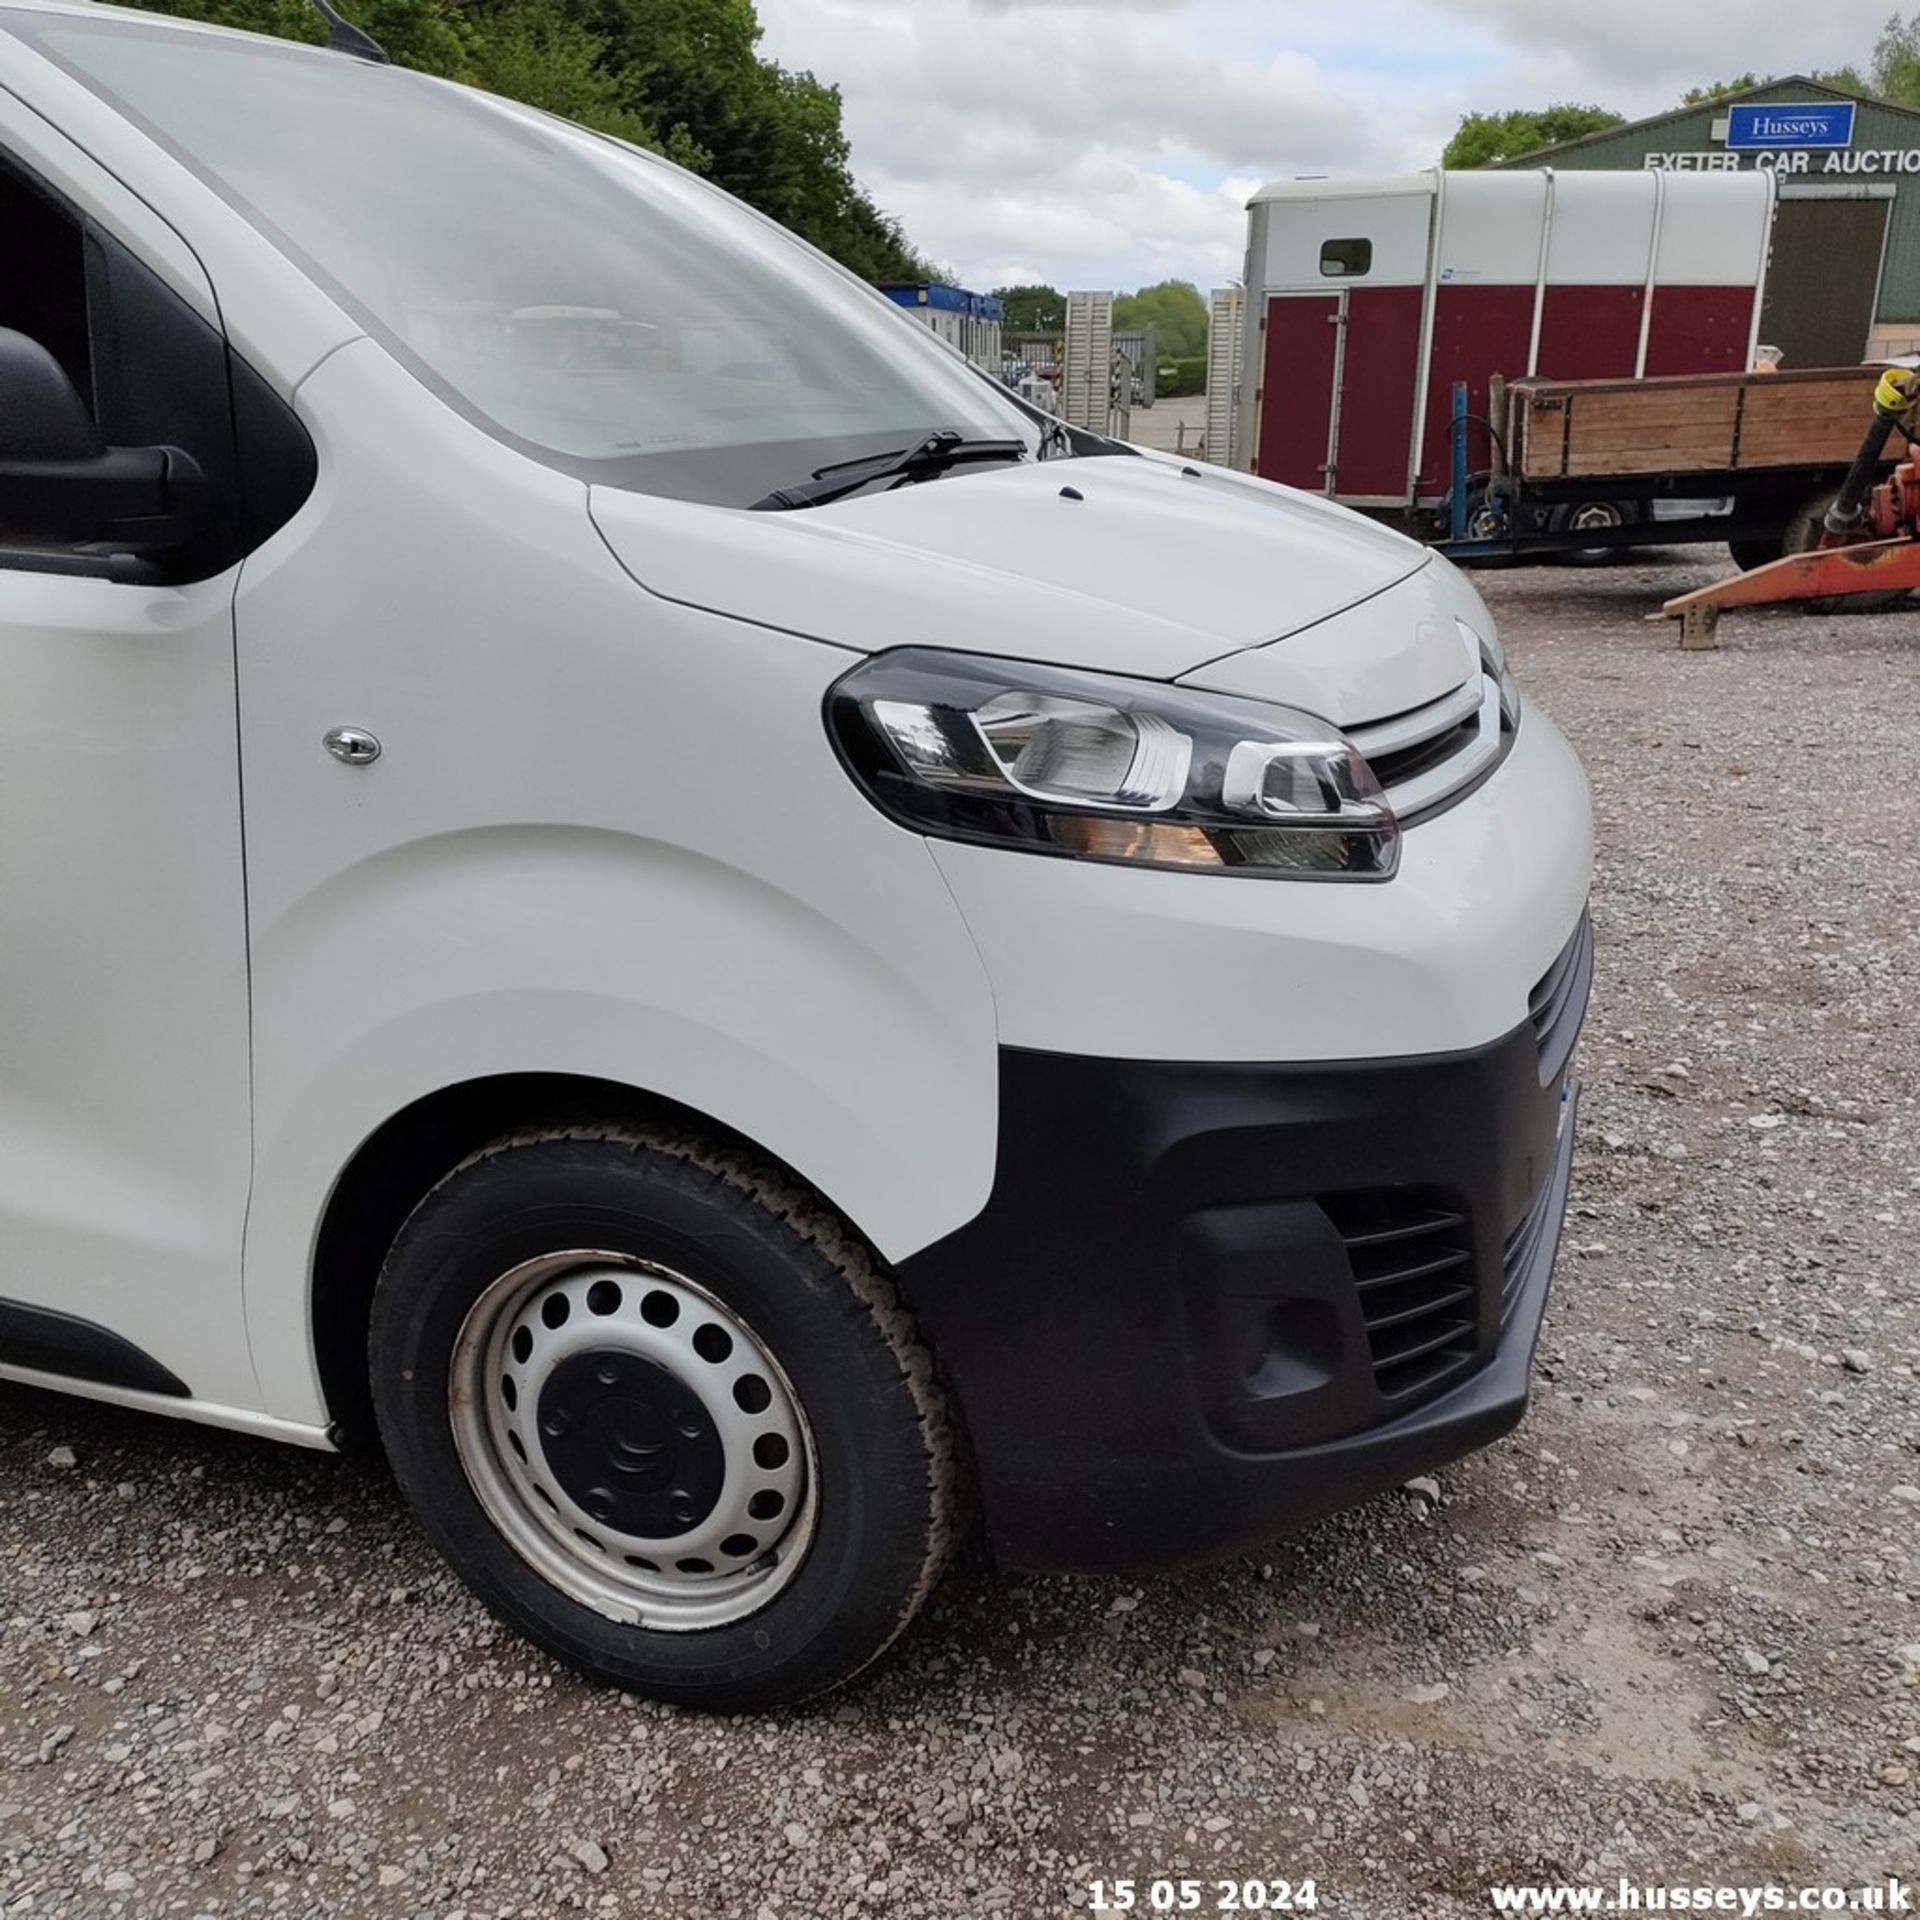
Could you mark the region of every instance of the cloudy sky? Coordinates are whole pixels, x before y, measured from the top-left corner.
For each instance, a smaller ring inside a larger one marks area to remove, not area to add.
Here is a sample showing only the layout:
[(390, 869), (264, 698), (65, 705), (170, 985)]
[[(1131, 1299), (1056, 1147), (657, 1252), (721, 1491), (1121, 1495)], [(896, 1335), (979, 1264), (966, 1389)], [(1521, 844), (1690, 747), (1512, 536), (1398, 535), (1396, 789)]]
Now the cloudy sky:
[(1587, 6), (1564, 0), (759, 0), (766, 54), (841, 86), (857, 175), (921, 249), (979, 288), (1024, 281), (1123, 290), (1172, 275), (1215, 286), (1233, 277), (1243, 245), (1242, 204), (1254, 183), (1295, 174), (1389, 172), (1431, 164), (1463, 111), (1594, 100), (1636, 117), (1675, 105), (1685, 87), (1747, 68), (1784, 73), (1866, 59), (1894, 0), (1607, 0)]

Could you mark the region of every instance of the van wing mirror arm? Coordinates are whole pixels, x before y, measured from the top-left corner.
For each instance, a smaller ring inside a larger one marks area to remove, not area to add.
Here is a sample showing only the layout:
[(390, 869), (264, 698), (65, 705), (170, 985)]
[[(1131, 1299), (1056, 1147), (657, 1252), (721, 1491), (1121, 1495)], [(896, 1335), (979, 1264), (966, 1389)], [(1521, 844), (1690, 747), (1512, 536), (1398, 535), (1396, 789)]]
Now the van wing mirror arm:
[(201, 528), (206, 477), (197, 463), (179, 448), (157, 447), (105, 447), (83, 460), (0, 458), (0, 538), (10, 531), (75, 544), (95, 541), (143, 552), (163, 552), (189, 544)]
[(170, 446), (109, 447), (64, 365), (36, 339), (15, 330), (0, 327), (0, 541), (14, 534), (70, 546), (99, 542), (143, 552), (163, 552), (191, 544), (204, 514), (206, 479), (199, 465), (184, 451)]

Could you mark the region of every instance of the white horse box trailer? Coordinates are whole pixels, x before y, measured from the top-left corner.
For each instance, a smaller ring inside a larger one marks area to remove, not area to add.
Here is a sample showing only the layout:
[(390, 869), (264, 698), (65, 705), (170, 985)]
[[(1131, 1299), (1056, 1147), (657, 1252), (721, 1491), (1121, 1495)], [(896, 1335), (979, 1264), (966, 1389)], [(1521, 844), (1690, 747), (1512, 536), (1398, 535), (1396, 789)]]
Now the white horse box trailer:
[[(1465, 467), (1485, 474), (1493, 458), (1487, 422), (1490, 381), (1534, 375), (1564, 380), (1739, 372), (1753, 364), (1776, 191), (1772, 174), (1575, 171), (1450, 172), (1437, 169), (1403, 176), (1350, 180), (1297, 180), (1264, 187), (1250, 202), (1240, 393), (1233, 438), (1234, 465), (1361, 508), (1429, 513), (1448, 500), (1456, 432), (1466, 435)], [(1455, 426), (1455, 387), (1466, 386), (1466, 418)]]

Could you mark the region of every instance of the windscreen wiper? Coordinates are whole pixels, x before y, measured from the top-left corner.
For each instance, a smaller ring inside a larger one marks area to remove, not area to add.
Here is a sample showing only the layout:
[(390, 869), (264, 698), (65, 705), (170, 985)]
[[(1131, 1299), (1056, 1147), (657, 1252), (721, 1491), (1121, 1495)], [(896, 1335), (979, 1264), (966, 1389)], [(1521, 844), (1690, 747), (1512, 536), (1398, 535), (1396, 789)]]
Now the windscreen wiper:
[(754, 511), (790, 510), (822, 504), (846, 496), (878, 480), (893, 478), (922, 478), (962, 463), (991, 460), (1019, 461), (1029, 456), (1028, 444), (1021, 439), (969, 439), (955, 429), (940, 429), (912, 446), (816, 469), (809, 481), (773, 491), (752, 505)]

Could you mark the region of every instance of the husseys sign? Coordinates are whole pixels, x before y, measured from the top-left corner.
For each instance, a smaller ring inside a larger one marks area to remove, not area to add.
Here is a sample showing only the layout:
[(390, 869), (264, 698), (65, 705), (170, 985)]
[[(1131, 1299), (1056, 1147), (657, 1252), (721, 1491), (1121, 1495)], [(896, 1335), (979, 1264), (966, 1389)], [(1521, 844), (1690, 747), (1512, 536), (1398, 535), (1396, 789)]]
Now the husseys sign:
[(1686, 171), (1732, 171), (1760, 167), (1785, 175), (1884, 175), (1920, 173), (1920, 149), (1852, 150), (1857, 103), (1831, 101), (1799, 103), (1743, 103), (1728, 106), (1723, 131), (1716, 125), (1714, 133), (1725, 140), (1724, 149), (1648, 153), (1643, 163), (1648, 169)]
[(1725, 143), (1729, 149), (1843, 148), (1852, 146), (1856, 108), (1854, 101), (1796, 104), (1736, 104), (1728, 107)]

